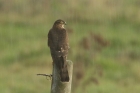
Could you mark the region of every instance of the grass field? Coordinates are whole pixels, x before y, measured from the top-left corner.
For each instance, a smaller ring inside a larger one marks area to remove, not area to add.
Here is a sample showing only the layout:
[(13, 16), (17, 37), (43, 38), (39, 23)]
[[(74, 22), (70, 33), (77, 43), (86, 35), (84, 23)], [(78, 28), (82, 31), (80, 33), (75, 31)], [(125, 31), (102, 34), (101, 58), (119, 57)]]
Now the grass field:
[(94, 0), (88, 1), (84, 0), (76, 1), (73, 0), (69, 1), (68, 0), (57, 2), (53, 0), (51, 1), (42, 0), (38, 1), (32, 0), (12, 0), (6, 1), (2, 0), (0, 3), (0, 73), (1, 71), (0, 80), (0, 93), (49, 93), (51, 85), (51, 80), (48, 80), (44, 77), (38, 76), (35, 74), (42, 73), (51, 74), (52, 70), (52, 60), (50, 54), (49, 48), (47, 46), (47, 34), (52, 25), (55, 20), (60, 18), (64, 19), (67, 23), (66, 29), (68, 30), (69, 34), (70, 50), (69, 54), (68, 59), (72, 60), (74, 64), (73, 80), (72, 87), (72, 93), (140, 93), (140, 36), (140, 21), (139, 0), (126, 0), (128, 1), (120, 0), (117, 1), (113, 0), (100, 0), (96, 1)]

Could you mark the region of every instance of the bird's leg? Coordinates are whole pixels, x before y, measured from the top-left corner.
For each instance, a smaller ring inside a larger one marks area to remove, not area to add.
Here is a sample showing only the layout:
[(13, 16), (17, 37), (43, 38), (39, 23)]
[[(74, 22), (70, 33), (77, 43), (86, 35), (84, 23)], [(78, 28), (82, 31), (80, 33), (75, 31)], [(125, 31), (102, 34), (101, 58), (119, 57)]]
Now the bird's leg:
[(61, 48), (61, 55), (63, 56), (67, 56), (68, 52), (68, 50), (63, 50), (65, 49)]
[(61, 46), (61, 52), (64, 52), (64, 50)]

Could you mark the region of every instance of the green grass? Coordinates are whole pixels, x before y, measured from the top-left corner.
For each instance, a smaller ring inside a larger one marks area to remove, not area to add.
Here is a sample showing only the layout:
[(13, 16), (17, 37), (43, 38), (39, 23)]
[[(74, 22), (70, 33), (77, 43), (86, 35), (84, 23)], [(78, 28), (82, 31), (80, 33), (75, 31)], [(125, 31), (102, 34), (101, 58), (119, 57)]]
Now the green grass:
[[(130, 0), (122, 2), (121, 0), (117, 2), (109, 0), (99, 0), (95, 3), (94, 1), (83, 1), (85, 0), (77, 1), (62, 1), (58, 2), (54, 1), (48, 1), (43, 0), (39, 1), (17, 1), (13, 0), (9, 5), (6, 1), (0, 1), (0, 73), (1, 71), (0, 80), (0, 93), (41, 93), (50, 93), (51, 81), (41, 76), (35, 75), (39, 73), (43, 73), (50, 74), (52, 71), (52, 61), (49, 49), (47, 45), (47, 34), (53, 23), (57, 18), (62, 18), (68, 22), (66, 28), (70, 28), (73, 32), (69, 33), (70, 49), (68, 58), (74, 62), (74, 67), (72, 89), (72, 93), (140, 93), (140, 66), (140, 36), (139, 38), (140, 30), (140, 20), (138, 11), (139, 7), (137, 4), (140, 1), (136, 0)], [(102, 46), (100, 42), (96, 42), (92, 35), (95, 34), (102, 38), (102, 41), (106, 41), (110, 43), (106, 46)], [(86, 43), (89, 47), (85, 49), (85, 44), (84, 39), (87, 39)]]

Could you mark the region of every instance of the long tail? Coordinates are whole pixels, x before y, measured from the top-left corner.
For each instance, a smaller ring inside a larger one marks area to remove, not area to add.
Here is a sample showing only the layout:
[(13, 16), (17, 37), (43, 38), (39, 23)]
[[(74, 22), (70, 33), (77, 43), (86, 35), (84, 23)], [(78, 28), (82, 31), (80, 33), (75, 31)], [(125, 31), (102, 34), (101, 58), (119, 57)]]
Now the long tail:
[(61, 65), (60, 69), (60, 73), (61, 81), (64, 82), (68, 82), (69, 80), (69, 76), (66, 62), (66, 57), (65, 56), (61, 56), (60, 59), (61, 59), (60, 62), (61, 60), (60, 65), (61, 63), (60, 67)]

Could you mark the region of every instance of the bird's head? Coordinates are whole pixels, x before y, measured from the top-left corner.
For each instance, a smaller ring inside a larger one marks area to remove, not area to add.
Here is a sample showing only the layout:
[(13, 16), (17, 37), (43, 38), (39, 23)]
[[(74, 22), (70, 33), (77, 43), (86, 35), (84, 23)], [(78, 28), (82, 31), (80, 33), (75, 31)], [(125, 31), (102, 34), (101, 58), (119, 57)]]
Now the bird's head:
[(59, 19), (57, 20), (56, 20), (53, 26), (54, 27), (61, 29), (65, 28), (64, 27), (65, 24), (66, 26), (66, 22), (60, 19)]

